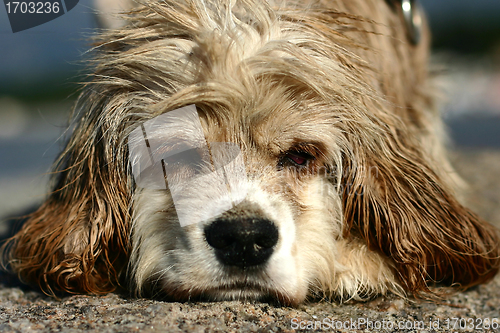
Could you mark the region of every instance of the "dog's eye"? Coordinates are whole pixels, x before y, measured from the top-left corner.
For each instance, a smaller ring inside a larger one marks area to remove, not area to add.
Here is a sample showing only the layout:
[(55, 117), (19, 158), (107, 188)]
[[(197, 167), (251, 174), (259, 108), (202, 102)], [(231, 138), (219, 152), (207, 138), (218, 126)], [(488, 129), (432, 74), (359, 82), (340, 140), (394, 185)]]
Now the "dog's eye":
[(289, 153), (288, 155), (287, 153), (287, 158), (288, 158), (296, 164), (299, 165), (304, 165), (307, 163), (308, 159), (306, 156), (294, 154)]
[(305, 166), (307, 165), (309, 161), (313, 160), (314, 158), (313, 156), (307, 153), (303, 152), (289, 152), (284, 155), (279, 164), (279, 166), (283, 166), (286, 164), (290, 164), (294, 166)]
[(175, 174), (181, 172), (187, 172), (191, 174), (201, 174), (209, 168), (206, 164), (206, 158), (204, 159), (200, 150), (196, 148), (185, 150), (170, 156), (164, 159), (165, 165), (164, 163), (165, 171), (169, 174)]

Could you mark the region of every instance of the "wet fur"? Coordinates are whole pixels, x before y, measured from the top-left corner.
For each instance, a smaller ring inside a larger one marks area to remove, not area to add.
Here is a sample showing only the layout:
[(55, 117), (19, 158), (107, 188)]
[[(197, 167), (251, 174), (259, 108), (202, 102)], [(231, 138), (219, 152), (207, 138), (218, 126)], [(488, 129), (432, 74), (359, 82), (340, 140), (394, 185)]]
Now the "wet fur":
[[(55, 165), (54, 191), (23, 227), (5, 246), (6, 262), (28, 283), (36, 284), (50, 295), (57, 292), (104, 294), (123, 286), (138, 295), (161, 296), (176, 299), (275, 299), (286, 304), (297, 304), (311, 294), (345, 299), (361, 299), (388, 292), (428, 295), (434, 282), (465, 288), (490, 280), (499, 269), (498, 232), (458, 202), (454, 190), (456, 179), (442, 144), (442, 125), (434, 106), (427, 70), (429, 34), (415, 47), (408, 42), (400, 14), (383, 0), (279, 1), (244, 0), (236, 1), (169, 0), (141, 5), (130, 14), (130, 24), (99, 36), (94, 73), (82, 92), (75, 109), (76, 127)], [(224, 214), (234, 216), (265, 216), (277, 225), (281, 237), (266, 269), (246, 272), (225, 270), (218, 262), (203, 238), (203, 225), (179, 226), (170, 196), (165, 191), (136, 188), (131, 175), (127, 149), (127, 135), (141, 123), (162, 113), (196, 103), (207, 141), (239, 143), (243, 153), (252, 191), (240, 207)], [(277, 167), (288, 152), (304, 151), (314, 157), (305, 169), (298, 170), (293, 166)]]

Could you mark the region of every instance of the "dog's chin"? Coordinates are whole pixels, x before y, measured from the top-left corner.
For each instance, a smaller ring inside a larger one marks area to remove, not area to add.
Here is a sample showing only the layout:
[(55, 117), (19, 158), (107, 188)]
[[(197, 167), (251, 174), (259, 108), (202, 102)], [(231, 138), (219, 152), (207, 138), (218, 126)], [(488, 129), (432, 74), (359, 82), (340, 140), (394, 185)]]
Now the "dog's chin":
[(254, 301), (291, 306), (296, 306), (303, 301), (302, 297), (300, 298), (285, 294), (279, 291), (270, 289), (268, 290), (259, 286), (248, 286), (240, 287), (236, 286), (221, 287), (216, 289), (207, 290), (200, 294), (199, 299), (203, 301), (231, 301), (235, 300), (244, 301)]
[(223, 283), (219, 285), (205, 288), (198, 287), (184, 288), (170, 286), (166, 287), (165, 298), (177, 301), (201, 301), (205, 302), (220, 301), (250, 301), (263, 302), (280, 305), (291, 306), (295, 306), (305, 300), (306, 293), (290, 293), (273, 287), (263, 282), (253, 283), (242, 281), (236, 281), (231, 283)]
[[(216, 264), (201, 270), (207, 273), (196, 279), (185, 279), (175, 282), (167, 278), (153, 286), (152, 290), (160, 290), (159, 296), (176, 301), (256, 301), (284, 305), (295, 306), (305, 300), (308, 289), (307, 283), (291, 276), (287, 279), (281, 274), (277, 274), (276, 269), (269, 265), (262, 265), (258, 267), (243, 268), (222, 266)], [(278, 271), (287, 271), (282, 266)]]

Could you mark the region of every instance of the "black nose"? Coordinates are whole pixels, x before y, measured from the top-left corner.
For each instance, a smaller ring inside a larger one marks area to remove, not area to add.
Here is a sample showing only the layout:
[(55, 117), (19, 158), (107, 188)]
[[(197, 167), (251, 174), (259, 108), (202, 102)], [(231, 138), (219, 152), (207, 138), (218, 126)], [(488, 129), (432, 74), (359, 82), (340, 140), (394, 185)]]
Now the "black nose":
[(221, 218), (208, 225), (205, 229), (205, 235), (207, 243), (214, 248), (218, 260), (225, 265), (245, 268), (262, 264), (268, 260), (273, 251), (273, 247), (277, 244), (279, 236), (278, 230), (272, 222), (266, 219), (258, 218), (249, 218), (235, 219)]

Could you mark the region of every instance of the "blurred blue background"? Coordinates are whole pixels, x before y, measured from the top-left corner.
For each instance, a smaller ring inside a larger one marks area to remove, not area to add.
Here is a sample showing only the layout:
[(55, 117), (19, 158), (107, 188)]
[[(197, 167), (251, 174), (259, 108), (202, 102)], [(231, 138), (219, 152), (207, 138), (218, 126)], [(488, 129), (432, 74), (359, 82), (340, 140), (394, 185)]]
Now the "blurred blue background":
[[(12, 34), (4, 5), (0, 5), (0, 215), (18, 209), (27, 203), (40, 200), (46, 190), (46, 173), (60, 148), (67, 117), (77, 93), (77, 84), (85, 70), (83, 63), (89, 46), (88, 39), (96, 29), (91, 0), (80, 0), (79, 4), (71, 11), (52, 21), (32, 29)], [(434, 48), (438, 62), (446, 65), (445, 75), (437, 81), (449, 97), (443, 108), (445, 118), (451, 130), (451, 135), (458, 148), (500, 148), (500, 0), (422, 0), (433, 32)]]
[(90, 0), (81, 0), (75, 8), (59, 18), (34, 28), (12, 34), (5, 7), (0, 4), (0, 95), (15, 95), (28, 100), (44, 99), (56, 97), (52, 94), (59, 94), (73, 90), (75, 76), (81, 68), (82, 55), (88, 48), (88, 38), (94, 30), (96, 25), (92, 12)]

